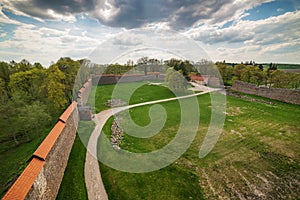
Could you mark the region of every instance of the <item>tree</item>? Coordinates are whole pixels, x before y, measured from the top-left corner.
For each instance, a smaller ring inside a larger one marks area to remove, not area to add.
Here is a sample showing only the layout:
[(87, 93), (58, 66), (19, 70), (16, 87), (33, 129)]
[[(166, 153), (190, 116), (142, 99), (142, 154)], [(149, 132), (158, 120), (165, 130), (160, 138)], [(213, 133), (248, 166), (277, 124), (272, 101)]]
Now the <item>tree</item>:
[(65, 97), (65, 85), (63, 84), (65, 81), (65, 77), (64, 73), (59, 70), (58, 66), (55, 65), (51, 65), (47, 70), (47, 75), (41, 87), (41, 90), (47, 98), (47, 99), (50, 103), (47, 105), (55, 107), (54, 114), (56, 114), (59, 112), (63, 109), (64, 109), (67, 103), (67, 99)]
[(271, 72), (269, 79), (269, 87), (282, 88), (287, 86), (288, 84), (288, 77), (285, 72), (284, 72), (280, 70), (275, 70)]
[(26, 71), (22, 71), (12, 74), (10, 77), (9, 87), (13, 96), (17, 93), (23, 96), (24, 100), (29, 103), (29, 102), (37, 100), (41, 100), (40, 91), (40, 87), (42, 84), (44, 80), (45, 76), (45, 69), (41, 69), (33, 68), (33, 69)]
[(182, 75), (184, 76), (186, 80), (190, 80), (190, 76), (189, 76), (192, 72), (196, 73), (197, 71), (197, 69), (187, 60), (183, 61), (178, 59), (176, 59), (173, 58), (168, 61), (165, 61), (165, 62), (168, 66), (173, 68), (174, 70), (179, 71), (181, 70), (182, 71)]
[(0, 79), (0, 104), (3, 105), (1, 104), (6, 104), (8, 99), (7, 91), (5, 86), (5, 82), (1, 77)]
[(214, 63), (211, 61), (209, 61), (205, 59), (201, 59), (200, 61), (196, 62), (195, 67), (198, 73), (205, 75), (213, 75), (214, 73)]
[(217, 66), (221, 76), (222, 76), (223, 81), (225, 85), (228, 85), (229, 80), (231, 77), (233, 69), (231, 66), (227, 67), (227, 66), (224, 62), (222, 63), (216, 63)]
[(143, 68), (144, 74), (146, 76), (148, 71), (147, 67), (149, 59), (148, 57), (143, 57), (141, 58), (140, 58), (137, 60), (137, 64), (138, 66)]
[(265, 73), (258, 68), (260, 67), (255, 67), (254, 69), (253, 67), (252, 73), (250, 78), (250, 82), (256, 84), (258, 86), (266, 80), (267, 78)]
[(268, 71), (269, 70), (277, 70), (277, 65), (272, 63), (272, 61), (269, 65)]
[(246, 67), (244, 64), (237, 64), (233, 69), (233, 73), (235, 77), (235, 79), (240, 80), (241, 80), (242, 75), (244, 70)]
[(0, 62), (0, 78), (4, 81), (4, 85), (6, 92), (7, 90), (7, 95), (10, 96), (9, 89), (8, 85), (10, 81), (11, 69), (10, 71), (11, 67), (10, 64), (9, 64), (5, 62)]
[(172, 68), (169, 68), (166, 73), (165, 80), (166, 85), (173, 91), (176, 92), (183, 93), (185, 91), (186, 87), (186, 80), (182, 74), (181, 71), (177, 71)]
[(73, 99), (72, 94), (73, 96), (73, 89), (76, 76), (81, 64), (80, 61), (75, 61), (68, 57), (63, 57), (65, 58), (60, 58), (55, 64), (62, 73), (63, 71), (64, 77), (62, 84), (63, 84), (65, 88), (64, 91), (64, 95), (68, 103), (71, 103)]
[(21, 134), (26, 136), (26, 138), (27, 142), (31, 140), (32, 138), (36, 136), (40, 137), (40, 132), (41, 128), (42, 130), (48, 125), (51, 120), (51, 118), (49, 114), (48, 114), (46, 110), (46, 106), (42, 104), (39, 102), (34, 102), (29, 105), (27, 105), (18, 108), (18, 116), (15, 120), (16, 124), (17, 123), (15, 130), (16, 131)]
[(31, 66), (30, 62), (25, 59), (21, 60), (19, 63), (15, 63), (13, 60), (11, 64), (12, 68), (11, 71), (12, 69), (12, 73), (23, 72), (27, 71), (31, 69), (32, 69), (32, 64)]
[(33, 68), (42, 69), (43, 69), (43, 67), (39, 62), (35, 62), (33, 66)]
[(298, 89), (300, 86), (300, 73), (289, 73), (291, 74), (287, 74), (288, 78), (290, 81), (289, 86), (290, 84), (290, 87), (294, 89)]

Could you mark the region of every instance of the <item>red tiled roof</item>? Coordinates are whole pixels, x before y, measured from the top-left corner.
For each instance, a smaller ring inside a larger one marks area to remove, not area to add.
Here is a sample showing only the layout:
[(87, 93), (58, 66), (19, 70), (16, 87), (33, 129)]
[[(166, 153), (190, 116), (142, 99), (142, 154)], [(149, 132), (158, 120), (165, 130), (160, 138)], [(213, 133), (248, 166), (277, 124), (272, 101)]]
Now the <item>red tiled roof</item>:
[(77, 102), (73, 101), (72, 103), (64, 112), (60, 117), (59, 119), (63, 122), (66, 123), (67, 120), (72, 113), (74, 108), (77, 106)]
[(118, 75), (112, 74), (102, 74), (103, 77), (114, 77), (129, 76), (144, 76), (144, 74), (116, 74)]
[(59, 121), (57, 123), (44, 140), (34, 153), (33, 156), (34, 157), (36, 157), (42, 160), (46, 160), (47, 155), (48, 155), (51, 150), (57, 139), (61, 133), (65, 126), (65, 125), (63, 122)]
[(160, 72), (147, 72), (147, 75), (160, 75)]
[(190, 76), (191, 80), (204, 81), (204, 78), (201, 76), (196, 75), (192, 75)]
[(34, 157), (22, 173), (8, 191), (3, 198), (3, 200), (14, 200), (25, 199), (26, 196), (30, 190), (36, 178), (40, 172), (45, 162)]

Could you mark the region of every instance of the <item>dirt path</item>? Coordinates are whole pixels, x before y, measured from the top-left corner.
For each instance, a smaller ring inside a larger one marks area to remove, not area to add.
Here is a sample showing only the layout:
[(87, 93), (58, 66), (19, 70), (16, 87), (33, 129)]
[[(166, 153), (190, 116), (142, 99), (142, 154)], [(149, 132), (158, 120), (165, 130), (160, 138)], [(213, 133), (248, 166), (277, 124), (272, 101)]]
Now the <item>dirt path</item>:
[(96, 126), (89, 140), (87, 147), (86, 159), (84, 172), (85, 178), (85, 182), (88, 194), (89, 200), (107, 200), (108, 198), (107, 194), (104, 187), (102, 180), (98, 161), (97, 156), (97, 142), (100, 135), (103, 127), (108, 119), (115, 114), (124, 110), (135, 107), (147, 105), (164, 102), (171, 101), (179, 99), (183, 99), (201, 95), (215, 91), (220, 91), (220, 89), (215, 89), (204, 86), (201, 91), (204, 91), (199, 93), (178, 97), (141, 103), (136, 104), (132, 105), (114, 108), (102, 111), (95, 115), (94, 119)]

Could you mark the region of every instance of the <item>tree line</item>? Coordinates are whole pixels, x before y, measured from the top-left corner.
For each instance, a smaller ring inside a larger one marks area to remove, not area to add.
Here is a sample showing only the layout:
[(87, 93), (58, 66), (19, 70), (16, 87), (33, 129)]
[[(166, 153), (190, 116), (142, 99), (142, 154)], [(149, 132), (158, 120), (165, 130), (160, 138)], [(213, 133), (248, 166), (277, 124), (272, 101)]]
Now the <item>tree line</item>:
[[(187, 81), (189, 81), (192, 74), (201, 75), (209, 75), (218, 77), (220, 73), (222, 78), (224, 85), (231, 85), (235, 80), (239, 80), (258, 85), (264, 85), (269, 87), (286, 88), (296, 89), (300, 87), (300, 73), (287, 73), (282, 70), (277, 69), (277, 64), (271, 63), (266, 66), (266, 64), (259, 64), (254, 61), (248, 61), (237, 64), (233, 63), (226, 63), (225, 60), (221, 62), (214, 62), (203, 59), (197, 62), (173, 58), (164, 61), (155, 58), (141, 57), (135, 62), (132, 60), (128, 60), (126, 64), (110, 64), (106, 66), (94, 66), (91, 70), (96, 73), (112, 74), (119, 75), (127, 73), (138, 73), (147, 75), (148, 72), (160, 72), (166, 74), (166, 83), (173, 88), (183, 88), (187, 86)], [(186, 79), (184, 81), (178, 76), (182, 76)]]
[[(56, 121), (58, 117), (73, 100), (73, 91), (79, 89), (89, 76), (89, 66), (79, 68), (86, 60), (74, 60), (68, 58), (60, 58), (57, 62), (52, 64), (47, 68), (43, 67), (40, 63), (36, 63), (32, 64), (24, 59), (18, 63), (13, 61), (9, 62), (0, 62), (0, 132), (0, 143), (12, 141), (11, 145), (19, 145), (25, 142), (29, 142), (35, 137), (39, 137), (46, 127), (50, 126)], [(75, 84), (76, 75), (79, 69), (83, 71)], [(11, 149), (11, 146), (6, 147)]]
[(237, 64), (233, 64), (229, 65), (224, 62), (217, 62), (216, 65), (217, 66), (221, 76), (222, 76), (224, 85), (231, 85), (234, 80), (239, 80), (250, 83), (258, 85), (256, 86), (262, 85), (270, 87), (281, 88), (285, 88), (296, 89), (300, 87), (300, 73), (287, 73), (282, 70), (277, 69), (277, 65), (272, 63), (265, 67), (261, 64), (257, 64), (253, 62)]

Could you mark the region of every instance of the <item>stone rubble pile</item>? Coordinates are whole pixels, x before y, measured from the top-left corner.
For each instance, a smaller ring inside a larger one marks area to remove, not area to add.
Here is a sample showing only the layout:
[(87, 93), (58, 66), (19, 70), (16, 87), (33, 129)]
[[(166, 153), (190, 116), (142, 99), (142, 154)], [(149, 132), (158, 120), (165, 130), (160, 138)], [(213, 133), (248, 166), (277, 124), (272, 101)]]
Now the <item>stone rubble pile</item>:
[(271, 101), (268, 101), (260, 99), (252, 98), (245, 95), (242, 95), (238, 93), (231, 91), (227, 91), (227, 95), (232, 96), (239, 98), (246, 99), (246, 100), (256, 102), (263, 103), (271, 105), (274, 105), (275, 103)]
[(112, 124), (111, 129), (112, 133), (111, 136), (110, 141), (112, 145), (115, 150), (119, 150), (121, 149), (120, 146), (121, 143), (123, 138), (123, 134), (124, 132), (121, 126), (120, 127), (120, 123), (121, 117), (119, 115), (115, 115), (115, 118)]
[(125, 102), (120, 99), (111, 99), (106, 101), (105, 106), (112, 107), (114, 107), (126, 105), (126, 102)]

